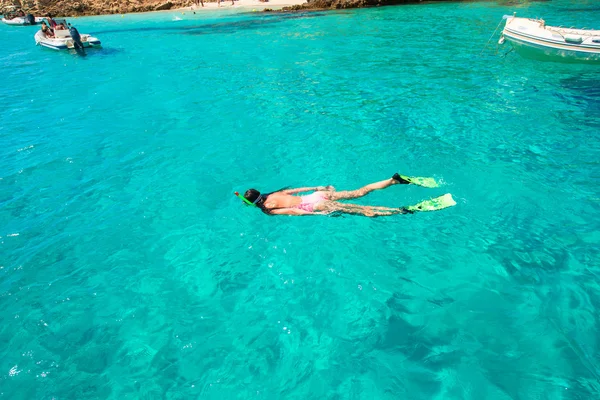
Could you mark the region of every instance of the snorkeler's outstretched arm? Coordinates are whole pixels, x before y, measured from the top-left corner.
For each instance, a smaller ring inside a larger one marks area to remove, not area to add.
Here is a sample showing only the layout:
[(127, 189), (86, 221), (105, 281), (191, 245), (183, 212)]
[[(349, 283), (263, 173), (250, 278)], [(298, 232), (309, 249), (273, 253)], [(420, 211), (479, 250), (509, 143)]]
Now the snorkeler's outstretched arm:
[(274, 215), (320, 215), (325, 213), (317, 212), (309, 212), (301, 209), (293, 208), (278, 208), (280, 209), (275, 209), (269, 210), (269, 214)]
[(281, 193), (288, 194), (292, 194), (311, 191), (335, 191), (335, 187), (328, 185), (330, 186), (305, 187), (293, 189), (290, 189), (282, 190)]

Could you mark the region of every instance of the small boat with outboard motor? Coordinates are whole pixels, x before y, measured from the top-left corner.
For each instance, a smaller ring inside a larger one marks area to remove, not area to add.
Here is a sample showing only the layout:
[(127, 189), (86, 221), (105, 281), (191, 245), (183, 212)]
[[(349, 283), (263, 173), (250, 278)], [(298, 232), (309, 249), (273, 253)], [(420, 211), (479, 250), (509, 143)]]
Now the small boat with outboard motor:
[(2, 12), (3, 17), (2, 22), (8, 25), (24, 26), (25, 25), (35, 25), (41, 23), (44, 17), (36, 17), (28, 12), (27, 14), (21, 9), (12, 6), (5, 8)]
[(505, 15), (506, 23), (498, 44), (503, 44), (505, 40), (510, 42), (515, 50), (524, 56), (544, 60), (555, 60), (571, 62), (600, 62), (600, 30), (571, 28), (550, 26), (546, 25), (543, 19), (516, 18), (516, 13), (512, 15)]
[(70, 24), (65, 20), (57, 19), (53, 21), (57, 24), (53, 30), (48, 29), (45, 31), (42, 29), (37, 32), (34, 37), (37, 45), (56, 50), (95, 48), (102, 47), (99, 39), (88, 34), (81, 34)]

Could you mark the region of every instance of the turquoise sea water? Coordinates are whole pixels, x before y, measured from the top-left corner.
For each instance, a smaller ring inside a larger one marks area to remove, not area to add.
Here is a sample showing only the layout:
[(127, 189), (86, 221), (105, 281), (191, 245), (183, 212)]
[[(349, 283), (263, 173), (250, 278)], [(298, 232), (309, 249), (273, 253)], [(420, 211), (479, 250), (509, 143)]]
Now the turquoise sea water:
[[(264, 15), (253, 13), (164, 13), (73, 19), (80, 32), (99, 36), (105, 48), (81, 56), (34, 47), (35, 28), (0, 26), (1, 106), (0, 125), (0, 399), (251, 399), (600, 399), (600, 285), (600, 70), (598, 66), (542, 63), (521, 58), (506, 45), (497, 51), (497, 36), (482, 50), (504, 14), (546, 18), (547, 24), (600, 27), (600, 8), (592, 1), (513, 4), (490, 3), (429, 4), (322, 13)], [(356, 201), (362, 204), (401, 206), (451, 191), (459, 205), (440, 212), (372, 219), (361, 217), (270, 217), (241, 204), (231, 193), (252, 187), (267, 191), (285, 186), (328, 185), (350, 190), (396, 173), (435, 177), (444, 183), (439, 189), (395, 186)]]

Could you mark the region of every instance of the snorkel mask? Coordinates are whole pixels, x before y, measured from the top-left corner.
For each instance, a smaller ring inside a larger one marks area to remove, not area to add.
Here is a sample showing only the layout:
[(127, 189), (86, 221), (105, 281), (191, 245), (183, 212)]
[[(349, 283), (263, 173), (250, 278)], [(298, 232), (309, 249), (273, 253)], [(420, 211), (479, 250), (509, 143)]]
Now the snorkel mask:
[(241, 199), (247, 204), (251, 206), (255, 206), (256, 208), (256, 203), (263, 197), (260, 194), (254, 202), (249, 201), (248, 199), (241, 195), (236, 191), (234, 193), (237, 197)]

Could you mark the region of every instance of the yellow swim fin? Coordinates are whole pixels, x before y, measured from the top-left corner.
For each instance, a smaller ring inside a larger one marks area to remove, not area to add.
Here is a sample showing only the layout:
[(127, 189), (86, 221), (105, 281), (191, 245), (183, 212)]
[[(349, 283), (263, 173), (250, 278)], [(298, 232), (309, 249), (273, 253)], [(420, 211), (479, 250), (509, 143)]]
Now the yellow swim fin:
[(423, 201), (415, 205), (406, 207), (404, 208), (410, 212), (433, 211), (439, 210), (450, 207), (456, 205), (456, 203), (452, 197), (452, 196), (449, 192), (448, 194), (428, 200)]
[(434, 178), (426, 177), (412, 177), (401, 175), (395, 173), (392, 178), (393, 179), (403, 184), (413, 184), (418, 185), (423, 187), (432, 188), (438, 187), (439, 185)]

